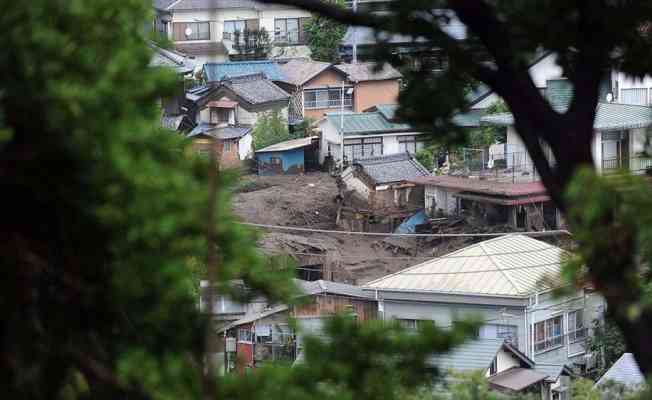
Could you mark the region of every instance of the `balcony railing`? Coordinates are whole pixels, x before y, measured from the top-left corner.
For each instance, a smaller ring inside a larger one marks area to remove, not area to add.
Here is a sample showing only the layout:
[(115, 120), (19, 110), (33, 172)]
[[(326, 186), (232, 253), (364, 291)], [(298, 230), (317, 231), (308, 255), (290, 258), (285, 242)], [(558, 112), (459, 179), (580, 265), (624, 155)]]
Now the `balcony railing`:
[[(337, 108), (342, 106), (342, 99), (336, 99), (328, 100), (320, 100), (312, 101), (306, 100), (304, 103), (305, 108), (308, 109)], [(352, 107), (353, 102), (351, 98), (344, 98), (344, 107), (348, 108)]]
[(609, 172), (619, 170), (628, 170), (632, 172), (644, 172), (648, 170), (652, 169), (652, 157), (633, 157), (629, 158), (611, 158), (602, 160), (602, 171)]
[(569, 333), (568, 334), (556, 336), (545, 340), (539, 341), (534, 343), (534, 351), (537, 353), (541, 353), (560, 348), (567, 345), (573, 348), (573, 353), (583, 350), (584, 342), (588, 334), (588, 328), (582, 328)]

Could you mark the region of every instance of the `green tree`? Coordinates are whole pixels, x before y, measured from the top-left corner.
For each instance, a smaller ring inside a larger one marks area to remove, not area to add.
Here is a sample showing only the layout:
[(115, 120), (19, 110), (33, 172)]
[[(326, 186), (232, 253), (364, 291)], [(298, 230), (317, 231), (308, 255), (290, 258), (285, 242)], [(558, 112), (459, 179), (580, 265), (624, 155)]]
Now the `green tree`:
[[(398, 115), (422, 129), (445, 134), (448, 141), (463, 141), (466, 133), (452, 123), (452, 115), (468, 107), (464, 92), (471, 82), (478, 81), (487, 85), (504, 100), (514, 117), (514, 124), (549, 194), (559, 209), (566, 213), (591, 279), (608, 301), (608, 312), (624, 334), (625, 340), (644, 372), (652, 372), (652, 350), (648, 339), (652, 326), (650, 274), (638, 272), (649, 270), (652, 253), (652, 237), (639, 221), (648, 219), (650, 195), (645, 202), (638, 203), (648, 191), (641, 182), (626, 180), (631, 186), (625, 194), (616, 187), (621, 181), (606, 181), (581, 170), (593, 168), (593, 126), (602, 80), (612, 68), (639, 78), (652, 71), (652, 58), (646, 56), (652, 49), (649, 26), (652, 19), (652, 2), (591, 1), (575, 0), (562, 2), (546, 0), (535, 3), (518, 1), (444, 0), (390, 2), (386, 13), (356, 13), (313, 0), (260, 0), (296, 5), (346, 24), (371, 27), (379, 31), (418, 37), (422, 43), (442, 50), (447, 58), (448, 69), (438, 71), (418, 66), (407, 73), (408, 86), (401, 93)], [(574, 93), (566, 110), (555, 110), (540, 92), (529, 74), (530, 61), (541, 51), (554, 52), (559, 66), (573, 87)], [(401, 61), (394, 53), (388, 40), (380, 39), (375, 56), (380, 61)], [(450, 16), (441, 9), (451, 10), (467, 28), (465, 39), (450, 35)], [(553, 166), (546, 156), (544, 144), (549, 147), (555, 161)], [(646, 216), (632, 221), (633, 214)]]
[(252, 30), (245, 30), (243, 33), (238, 30), (234, 31), (233, 48), (237, 51), (237, 55), (230, 57), (239, 60), (259, 60), (267, 58), (272, 48), (271, 37), (265, 28), (260, 29)]
[(289, 133), (287, 121), (278, 109), (272, 111), (260, 114), (253, 130), (253, 136), (254, 148), (258, 150), (271, 145), (295, 138)]
[(597, 320), (593, 321), (593, 326), (592, 335), (588, 338), (586, 346), (589, 351), (597, 357), (598, 364), (592, 376), (593, 378), (597, 379), (603, 375), (613, 364), (616, 361), (627, 351), (623, 336), (617, 326), (607, 318), (605, 321)]
[[(311, 59), (318, 61), (336, 63), (340, 61), (339, 52), (339, 45), (346, 32), (346, 25), (337, 22), (329, 18), (327, 18), (315, 13), (305, 27), (307, 38), (307, 43), (311, 51)], [(344, 0), (323, 0), (323, 1), (336, 7), (345, 8), (345, 4)]]

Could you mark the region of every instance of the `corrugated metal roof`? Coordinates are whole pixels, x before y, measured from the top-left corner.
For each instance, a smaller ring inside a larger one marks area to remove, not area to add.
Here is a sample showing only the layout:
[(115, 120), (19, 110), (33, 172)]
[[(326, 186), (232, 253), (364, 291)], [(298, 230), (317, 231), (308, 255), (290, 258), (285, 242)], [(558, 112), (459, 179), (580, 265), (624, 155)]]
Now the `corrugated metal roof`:
[(319, 138), (316, 136), (312, 136), (310, 137), (302, 138), (290, 140), (271, 145), (264, 148), (256, 151), (256, 153), (285, 151), (305, 147), (311, 145), (312, 141)]
[(488, 378), (488, 382), (494, 387), (502, 388), (517, 392), (525, 389), (546, 379), (547, 375), (528, 368), (511, 368), (494, 375), (493, 375)]
[(231, 78), (248, 75), (263, 73), (267, 79), (273, 80), (284, 81), (285, 77), (278, 64), (272, 61), (248, 61), (236, 62), (214, 63), (205, 63), (203, 69), (205, 78), (207, 82), (219, 81), (227, 78)]
[(400, 153), (391, 155), (356, 160), (353, 164), (361, 167), (364, 173), (374, 180), (376, 184), (383, 184), (406, 181), (420, 177), (429, 175), (427, 169), (420, 164), (414, 157), (407, 153)]
[[(557, 247), (523, 235), (511, 234), (474, 244), (445, 256), (428, 261), (368, 283), (365, 287), (370, 289), (411, 291), (477, 295), (488, 295), (498, 297), (526, 297), (538, 291), (562, 284), (559, 275), (565, 251)], [(542, 282), (548, 277), (550, 281)]]
[(642, 385), (645, 383), (645, 378), (640, 369), (632, 353), (624, 353), (601, 378), (597, 381), (596, 386), (606, 383), (608, 381), (612, 381), (623, 384), (629, 387), (634, 387)]
[(504, 343), (504, 339), (484, 339), (469, 340), (458, 346), (446, 353), (438, 354), (434, 355), (429, 358), (429, 364), (438, 368), (441, 372), (451, 371), (460, 372), (485, 371), (491, 364)]
[(377, 134), (403, 132), (407, 132), (414, 131), (414, 128), (409, 124), (393, 122), (389, 120), (380, 112), (367, 112), (363, 113), (327, 113), (326, 117), (336, 128), (340, 134), (342, 133), (340, 116), (343, 115), (344, 135), (354, 135)]
[(547, 194), (547, 191), (541, 182), (509, 183), (459, 177), (447, 175), (440, 175), (438, 176), (431, 176), (419, 178), (415, 178), (412, 182), (420, 184), (447, 188), (456, 190), (513, 197), (516, 196), (530, 196)]
[[(598, 102), (596, 110), (596, 114), (593, 126), (594, 130), (610, 130), (643, 128), (652, 126), (652, 107), (636, 105), (602, 102)], [(548, 100), (553, 108), (559, 112), (566, 112), (572, 99), (573, 94), (573, 90), (568, 80), (564, 79), (557, 79), (553, 80), (549, 80), (545, 96)], [(501, 113), (481, 117), (480, 122), (485, 124), (501, 126), (510, 126), (514, 124), (514, 119), (512, 113)]]

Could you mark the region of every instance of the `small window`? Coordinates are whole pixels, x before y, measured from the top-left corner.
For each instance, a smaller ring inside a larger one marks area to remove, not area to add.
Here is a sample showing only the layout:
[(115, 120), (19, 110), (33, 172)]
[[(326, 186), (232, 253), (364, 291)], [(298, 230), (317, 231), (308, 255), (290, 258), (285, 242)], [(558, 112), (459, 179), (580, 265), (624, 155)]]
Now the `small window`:
[(576, 342), (582, 340), (586, 338), (587, 331), (584, 326), (583, 314), (583, 310), (579, 309), (571, 312), (568, 315), (568, 330), (569, 340), (571, 343)]
[(230, 115), (230, 109), (224, 108), (211, 108), (210, 111), (210, 123), (216, 124), (223, 123), (229, 123)]
[(236, 31), (242, 33), (246, 30), (246, 25), (245, 20), (240, 20), (238, 21), (234, 20), (229, 21), (224, 21), (223, 38), (227, 40), (234, 40), (235, 34)]
[(240, 328), (242, 329), (238, 329), (238, 341), (245, 342), (252, 342), (253, 340), (253, 332), (249, 329), (244, 329)]
[(275, 19), (275, 41), (283, 43), (292, 44), (297, 44), (300, 42), (299, 25), (299, 18), (288, 18), (286, 19)]
[(208, 147), (201, 147), (196, 150), (196, 154), (200, 156), (201, 157), (209, 158), (210, 156), (210, 148)]
[(535, 352), (541, 352), (546, 351), (563, 345), (563, 319), (561, 315), (541, 322), (534, 324), (535, 336)]
[(230, 152), (231, 152), (231, 141), (224, 141), (223, 147), (223, 151), (227, 153)]

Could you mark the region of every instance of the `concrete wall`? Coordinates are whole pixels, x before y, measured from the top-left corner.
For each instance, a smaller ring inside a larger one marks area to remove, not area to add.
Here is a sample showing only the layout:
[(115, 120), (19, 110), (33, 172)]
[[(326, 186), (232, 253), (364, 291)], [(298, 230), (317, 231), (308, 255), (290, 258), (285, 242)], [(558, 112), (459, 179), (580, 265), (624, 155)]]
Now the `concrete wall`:
[(384, 80), (382, 81), (371, 81), (361, 82), (356, 85), (354, 93), (354, 107), (353, 111), (358, 112), (362, 112), (367, 109), (380, 104), (398, 104), (399, 84), (398, 80)]
[(241, 160), (243, 160), (251, 158), (253, 153), (253, 137), (251, 132), (240, 139), (238, 145), (239, 156)]

